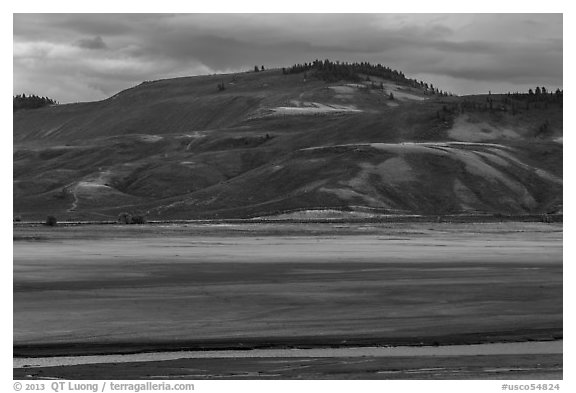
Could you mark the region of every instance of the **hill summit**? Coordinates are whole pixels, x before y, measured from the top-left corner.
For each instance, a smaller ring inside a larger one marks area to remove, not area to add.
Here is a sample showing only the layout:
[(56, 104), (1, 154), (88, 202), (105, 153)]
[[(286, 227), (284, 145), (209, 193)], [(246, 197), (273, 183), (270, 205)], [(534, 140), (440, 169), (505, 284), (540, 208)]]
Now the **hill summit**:
[(14, 112), (14, 213), (25, 219), (41, 219), (51, 214), (62, 219), (114, 220), (122, 212), (144, 215), (150, 219), (236, 218), (301, 215), (310, 211), (358, 216), (381, 214), (443, 215), (448, 214), (533, 214), (562, 212), (562, 93), (539, 90), (524, 94), (487, 94), (458, 97), (381, 65), (337, 63), (316, 61), (287, 68), (220, 75), (189, 77), (146, 82), (99, 102), (47, 106)]

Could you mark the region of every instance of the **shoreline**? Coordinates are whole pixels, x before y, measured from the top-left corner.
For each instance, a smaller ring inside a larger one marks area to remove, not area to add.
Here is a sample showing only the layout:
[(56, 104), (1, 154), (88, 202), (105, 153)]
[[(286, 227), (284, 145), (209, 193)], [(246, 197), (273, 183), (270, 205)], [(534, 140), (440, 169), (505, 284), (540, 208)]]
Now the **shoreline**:
[(27, 358), (84, 356), (130, 355), (134, 354), (182, 351), (200, 351), (204, 352), (217, 351), (285, 350), (292, 349), (318, 349), (383, 347), (413, 347), (417, 348), (428, 347), (521, 343), (536, 342), (555, 342), (563, 340), (563, 328), (551, 328), (549, 329), (524, 330), (512, 332), (494, 332), (476, 333), (431, 337), (357, 337), (353, 338), (333, 336), (329, 337), (282, 337), (274, 338), (256, 337), (233, 340), (209, 339), (190, 341), (181, 341), (149, 343), (136, 342), (84, 343), (80, 342), (72, 343), (21, 344), (13, 345), (13, 358)]
[(424, 346), (348, 347), (344, 348), (272, 349), (197, 351), (180, 351), (146, 352), (130, 354), (70, 356), (33, 358), (13, 358), (13, 369), (20, 369), (77, 366), (81, 365), (127, 363), (157, 362), (192, 359), (228, 359), (251, 358), (340, 358), (419, 357), (460, 356), (547, 355), (551, 354), (558, 355), (563, 354), (563, 339), (553, 341), (531, 341), (508, 343), (466, 344), (460, 345)]
[[(323, 218), (277, 218), (271, 217), (237, 218), (207, 218), (172, 220), (148, 220), (143, 224), (123, 224), (115, 220), (100, 221), (92, 220), (64, 220), (58, 222), (57, 226), (105, 225), (138, 226), (155, 225), (207, 224), (329, 224), (367, 224), (422, 223), (499, 223), (503, 222), (520, 223), (563, 223), (563, 214), (544, 214), (509, 215), (493, 214), (477, 214), (469, 215), (465, 214), (445, 215), (403, 215), (399, 214), (379, 215), (372, 217), (345, 217)], [(45, 221), (14, 221), (12, 226), (23, 227), (45, 226)]]

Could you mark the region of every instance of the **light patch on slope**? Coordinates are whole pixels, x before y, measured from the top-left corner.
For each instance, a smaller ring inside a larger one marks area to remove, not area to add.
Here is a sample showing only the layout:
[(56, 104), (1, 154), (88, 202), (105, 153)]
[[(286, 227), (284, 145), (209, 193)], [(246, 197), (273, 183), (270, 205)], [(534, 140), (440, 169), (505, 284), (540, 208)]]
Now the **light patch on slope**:
[[(391, 91), (394, 96), (394, 98), (400, 101), (420, 101), (427, 100), (428, 98), (418, 95), (407, 92), (405, 87), (393, 84), (389, 82), (382, 81), (386, 96), (387, 94), (388, 96)], [(381, 80), (377, 77), (375, 81), (378, 85)]]
[(60, 125), (45, 131), (42, 134), (42, 136), (46, 137), (51, 136), (55, 136), (53, 135), (59, 134), (62, 129), (69, 121), (66, 121), (66, 122)]
[(349, 201), (355, 199), (359, 198), (363, 200), (366, 204), (370, 206), (377, 207), (389, 208), (389, 205), (384, 202), (383, 200), (374, 198), (370, 196), (356, 191), (349, 188), (334, 188), (322, 187), (317, 190), (323, 192), (330, 193), (337, 196), (338, 198)]
[(501, 166), (506, 167), (510, 166), (510, 163), (497, 155), (491, 153), (480, 151), (476, 151), (475, 153), (479, 155), (485, 159), (493, 164), (495, 164)]
[(471, 190), (458, 179), (456, 179), (453, 186), (453, 190), (458, 199), (460, 203), (460, 208), (464, 211), (475, 211), (474, 205), (479, 203), (478, 199)]
[(394, 157), (387, 160), (379, 164), (374, 168), (375, 172), (379, 174), (382, 179), (384, 183), (401, 183), (414, 181), (417, 180), (411, 167), (405, 159), (401, 157)]
[(306, 210), (298, 211), (287, 213), (271, 216), (260, 217), (256, 219), (266, 218), (283, 219), (331, 219), (354, 218), (370, 218), (375, 216), (375, 214), (371, 213), (351, 211), (344, 211), (332, 209), (324, 209), (320, 210)]
[[(320, 180), (314, 181), (306, 184), (292, 191), (290, 194), (297, 195), (303, 193), (307, 193), (312, 192), (323, 186), (323, 185), (327, 183), (328, 179), (322, 179)], [(272, 173), (276, 172), (273, 169)]]
[(291, 103), (298, 106), (284, 106), (272, 108), (273, 114), (280, 115), (306, 115), (323, 114), (346, 113), (351, 112), (353, 113), (362, 111), (351, 105), (345, 106), (346, 105), (325, 104), (314, 102), (306, 102), (292, 101)]
[(77, 193), (89, 194), (101, 191), (108, 190), (116, 190), (106, 184), (112, 176), (112, 172), (109, 170), (105, 170), (107, 171), (102, 171), (97, 174), (88, 177), (83, 180), (78, 182), (74, 188)]
[(110, 187), (104, 184), (97, 183), (95, 182), (86, 181), (82, 181), (77, 184), (77, 190), (80, 189), (84, 189), (88, 188), (89, 189), (88, 191), (99, 188), (110, 188)]
[(493, 143), (473, 142), (461, 142), (451, 141), (449, 142), (444, 142), (438, 143), (428, 142), (428, 144), (442, 145), (449, 146), (453, 146), (451, 145), (457, 146), (459, 145), (466, 146), (491, 147), (496, 148), (510, 150), (514, 150), (513, 148), (505, 145)]
[(343, 199), (350, 200), (355, 197), (359, 197), (373, 206), (377, 206), (390, 208), (391, 204), (384, 200), (382, 195), (377, 199), (368, 195), (375, 195), (379, 194), (373, 186), (370, 178), (375, 175), (380, 177), (381, 182), (392, 186), (399, 184), (416, 180), (412, 169), (408, 163), (401, 157), (394, 157), (377, 164), (372, 164), (364, 162), (360, 164), (360, 170), (356, 176), (344, 182), (339, 182), (347, 188), (339, 189), (330, 189), (324, 188), (319, 191), (330, 192)]
[(187, 138), (191, 138), (192, 140), (188, 143), (186, 147), (186, 151), (189, 151), (196, 142), (206, 137), (206, 132), (202, 131), (196, 131), (189, 134), (184, 134), (180, 137)]
[(460, 161), (465, 164), (467, 172), (493, 180), (498, 180), (507, 185), (511, 189), (519, 193), (520, 190), (515, 182), (509, 181), (508, 178), (495, 168), (491, 166), (481, 159), (476, 152), (455, 149), (451, 152), (452, 156), (456, 158)]
[(422, 143), (372, 143), (367, 145), (380, 150), (388, 152), (397, 154), (416, 153), (428, 153), (438, 155), (447, 155), (448, 153), (440, 149), (434, 148), (441, 145), (433, 145)]
[(111, 171), (102, 171), (96, 176), (92, 176), (76, 183), (72, 183), (64, 188), (72, 195), (73, 199), (72, 205), (68, 210), (68, 212), (74, 212), (78, 207), (80, 195), (84, 198), (89, 198), (105, 192), (116, 192), (118, 191), (104, 184), (111, 175)]
[(164, 137), (157, 135), (139, 135), (140, 140), (141, 140), (145, 142), (156, 142), (164, 139), (162, 138)]
[(350, 86), (331, 86), (328, 88), (339, 94), (353, 94), (355, 90), (355, 88)]
[(562, 184), (563, 180), (542, 169), (538, 168), (530, 167), (532, 166), (526, 164), (518, 159), (508, 152), (503, 151), (495, 148), (488, 149), (496, 154), (513, 162), (524, 169), (529, 171), (533, 171), (540, 177), (546, 180), (553, 182), (557, 184)]
[(468, 114), (458, 115), (454, 121), (453, 126), (448, 132), (450, 137), (460, 141), (477, 142), (499, 139), (517, 139), (521, 137), (511, 129), (495, 127), (486, 122), (472, 122)]
[(366, 88), (366, 85), (357, 83), (348, 83), (350, 84), (346, 84), (346, 86), (358, 89)]
[(491, 147), (510, 150), (514, 150), (511, 148), (500, 144), (488, 143), (466, 142), (451, 142), (412, 142), (390, 143), (377, 142), (373, 143), (351, 144), (344, 144), (324, 146), (319, 146), (300, 149), (302, 151), (329, 149), (345, 147), (355, 147), (359, 148), (368, 147), (372, 147), (381, 150), (397, 154), (412, 153), (430, 153), (440, 155), (445, 155), (450, 151), (452, 147), (466, 146), (475, 147)]
[(514, 151), (514, 149), (504, 145), (492, 143), (468, 142), (462, 142), (450, 141), (448, 142), (412, 142), (390, 143), (379, 142), (371, 143), (349, 144), (343, 144), (323, 146), (318, 146), (300, 149), (302, 151), (307, 151), (346, 147), (355, 147), (359, 148), (368, 147), (372, 147), (380, 150), (392, 152), (399, 154), (405, 152), (423, 152), (438, 153), (443, 155), (454, 147), (464, 146), (471, 147), (481, 147), (502, 149)]
[(536, 206), (536, 202), (525, 187), (520, 183), (512, 179), (497, 169), (489, 165), (474, 152), (454, 149), (452, 153), (454, 157), (464, 163), (468, 172), (488, 180), (491, 181), (497, 181), (504, 185), (515, 194), (521, 200), (523, 205), (530, 208)]
[(190, 133), (180, 135), (181, 138), (199, 138), (207, 136), (205, 131), (193, 131)]
[(104, 188), (109, 189), (110, 187), (106, 184), (111, 176), (112, 176), (112, 172), (109, 170), (105, 170), (107, 171), (102, 171), (83, 180), (78, 182), (75, 188), (77, 191), (81, 191), (86, 188), (88, 192), (95, 191), (100, 188), (100, 189)]
[(350, 101), (349, 100), (354, 100), (354, 93), (356, 92), (357, 88), (351, 86), (345, 85), (341, 85), (337, 86), (331, 86), (327, 88), (331, 90), (335, 93), (333, 97), (337, 99)]
[(416, 180), (412, 169), (408, 163), (401, 157), (393, 157), (378, 164), (362, 163), (360, 165), (360, 170), (357, 175), (346, 182), (345, 184), (354, 189), (368, 192), (376, 192), (371, 185), (370, 177), (374, 175), (379, 176), (383, 183), (390, 185), (414, 181)]
[[(397, 101), (421, 101), (426, 100), (429, 98), (409, 92), (406, 87), (391, 83), (387, 80), (372, 76), (370, 76), (370, 80), (362, 83), (351, 84), (347, 84), (344, 86), (335, 86), (329, 87), (344, 97), (354, 92), (354, 89), (368, 89), (372, 92), (378, 94), (383, 94), (388, 97), (391, 91)], [(380, 82), (382, 82), (382, 86), (384, 90), (379, 90)], [(376, 89), (371, 87), (374, 82)], [(399, 104), (395, 103), (397, 105), (387, 105), (396, 106)]]
[(397, 90), (392, 92), (393, 95), (395, 100), (406, 101), (422, 101), (427, 99), (427, 98), (413, 94), (402, 91)]

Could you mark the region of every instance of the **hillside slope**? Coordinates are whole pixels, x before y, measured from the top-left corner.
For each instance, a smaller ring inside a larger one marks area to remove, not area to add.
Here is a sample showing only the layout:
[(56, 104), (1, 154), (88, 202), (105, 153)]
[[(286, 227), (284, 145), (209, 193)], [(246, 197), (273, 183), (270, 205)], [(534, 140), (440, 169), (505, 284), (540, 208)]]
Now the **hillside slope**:
[[(182, 219), (268, 216), (294, 210), (319, 209), (357, 210), (390, 214), (524, 214), (559, 212), (562, 208), (562, 102), (551, 99), (532, 102), (521, 97), (491, 96), (446, 97), (372, 76), (361, 82), (325, 82), (306, 73), (284, 74), (279, 70), (224, 75), (203, 76), (147, 82), (99, 102), (52, 106), (14, 112), (14, 214), (26, 219), (41, 219), (50, 213), (62, 219), (114, 219), (122, 211), (145, 214), (150, 218)], [(225, 90), (216, 88), (223, 82)]]

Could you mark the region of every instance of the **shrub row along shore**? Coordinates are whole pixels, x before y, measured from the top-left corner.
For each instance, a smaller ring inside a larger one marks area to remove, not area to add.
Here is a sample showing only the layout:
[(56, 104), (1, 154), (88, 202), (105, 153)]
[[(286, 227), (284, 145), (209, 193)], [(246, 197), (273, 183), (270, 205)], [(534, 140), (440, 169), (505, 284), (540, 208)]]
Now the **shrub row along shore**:
[(449, 215), (443, 216), (395, 215), (375, 217), (353, 218), (268, 218), (264, 217), (252, 218), (208, 219), (166, 220), (147, 220), (142, 216), (123, 216), (115, 221), (59, 221), (51, 215), (44, 221), (23, 221), (15, 220), (13, 225), (22, 226), (33, 226), (42, 225), (51, 226), (98, 225), (109, 225), (120, 224), (124, 225), (135, 224), (176, 224), (250, 224), (259, 223), (263, 224), (270, 223), (356, 223), (360, 224), (365, 223), (477, 223), (522, 222), (563, 223), (563, 214), (535, 214), (531, 215)]

